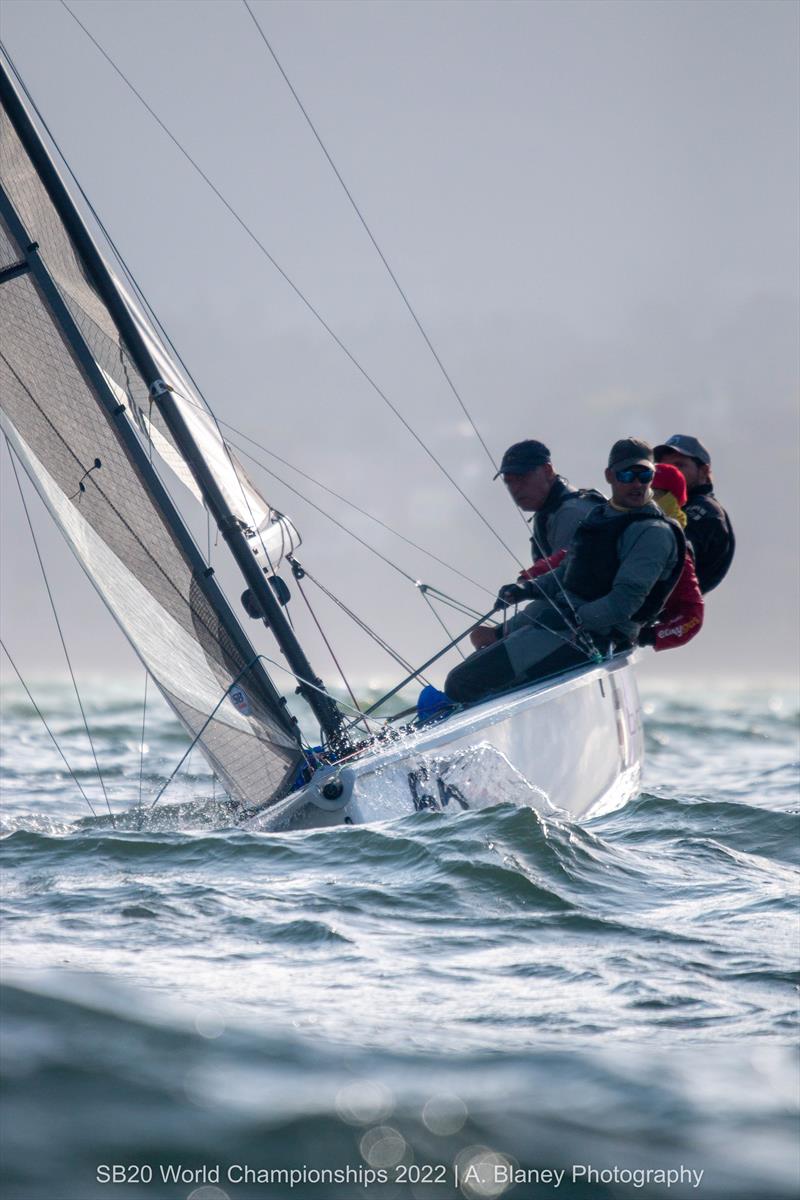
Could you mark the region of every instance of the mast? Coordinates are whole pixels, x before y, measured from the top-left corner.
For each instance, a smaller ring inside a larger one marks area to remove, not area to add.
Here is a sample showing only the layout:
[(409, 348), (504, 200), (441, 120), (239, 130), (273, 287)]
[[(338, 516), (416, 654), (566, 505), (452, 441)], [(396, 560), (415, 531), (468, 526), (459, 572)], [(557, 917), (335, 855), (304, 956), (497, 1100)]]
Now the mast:
[(343, 740), (343, 716), (317, 676), (286, 618), (272, 588), (252, 553), (240, 522), (230, 509), (177, 405), (128, 308), (118, 292), (111, 274), (12, 83), (4, 64), (0, 60), (0, 95), (13, 126), (35, 167), (42, 183), (81, 256), (92, 283), (107, 307), (150, 394), (199, 488), (205, 503), (261, 609), (266, 623), (271, 628), (292, 672), (298, 680), (298, 690), (314, 712), (325, 738), (335, 743)]

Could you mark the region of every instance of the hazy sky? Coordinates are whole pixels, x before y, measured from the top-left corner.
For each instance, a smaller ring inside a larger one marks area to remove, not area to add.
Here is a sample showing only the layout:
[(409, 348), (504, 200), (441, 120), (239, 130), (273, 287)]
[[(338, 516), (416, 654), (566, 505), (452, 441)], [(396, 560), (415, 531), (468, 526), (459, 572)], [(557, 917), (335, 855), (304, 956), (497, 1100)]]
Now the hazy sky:
[[(710, 600), (703, 635), (687, 649), (661, 656), (648, 669), (699, 680), (709, 672), (791, 672), (797, 660), (799, 175), (798, 5), (788, 2), (337, 3), (253, 2), (254, 11), (494, 455), (522, 436), (546, 440), (561, 471), (577, 484), (599, 486), (609, 443), (628, 433), (659, 441), (676, 432), (694, 433), (710, 446), (719, 496), (732, 515), (739, 544), (735, 566)], [(74, 169), (219, 416), (494, 590), (516, 574), (515, 564), (152, 120), (58, 2), (3, 0), (2, 37)], [(246, 10), (238, 1), (74, 0), (75, 11), (506, 541), (526, 556), (526, 532), (328, 165)], [(429, 655), (444, 636), (412, 586), (358, 546), (288, 489), (252, 467), (269, 500), (292, 516), (305, 537), (300, 560), (413, 660)], [(63, 672), (58, 643), (3, 448), (3, 637), (26, 672)], [(80, 673), (129, 671), (133, 660), (35, 498), (31, 507)], [(491, 599), (261, 454), (263, 460), (411, 574), (487, 609)], [(356, 679), (396, 679), (396, 669), (322, 603), (319, 608)], [(310, 631), (307, 641), (318, 672), (329, 673), (329, 660)], [(297, 601), (292, 608), (302, 632), (308, 624)], [(466, 622), (444, 611), (454, 631)]]

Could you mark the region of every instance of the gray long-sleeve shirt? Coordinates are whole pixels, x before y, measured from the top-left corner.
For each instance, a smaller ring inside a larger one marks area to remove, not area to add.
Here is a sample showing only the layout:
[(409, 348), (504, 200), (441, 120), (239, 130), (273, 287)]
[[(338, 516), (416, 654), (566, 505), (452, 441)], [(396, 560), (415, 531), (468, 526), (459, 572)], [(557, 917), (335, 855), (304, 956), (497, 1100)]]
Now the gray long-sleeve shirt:
[[(640, 627), (632, 618), (656, 583), (667, 578), (675, 566), (678, 552), (675, 537), (669, 525), (663, 521), (637, 521), (628, 525), (617, 543), (619, 566), (610, 590), (604, 597), (587, 602), (573, 594), (564, 592), (563, 579), (574, 550), (570, 549), (564, 563), (555, 571), (539, 578), (538, 594), (543, 598), (535, 600), (507, 624), (509, 632), (543, 618), (556, 604), (569, 621), (571, 604), (584, 627), (590, 632), (607, 633), (616, 628), (634, 640)], [(603, 512), (610, 520), (620, 517), (619, 512), (608, 504)]]
[(542, 511), (535, 513), (531, 520), (532, 546), (533, 561), (542, 556), (547, 556), (559, 550), (568, 548), (579, 525), (599, 503), (598, 495), (582, 495), (559, 476), (554, 487), (564, 499), (550, 512), (547, 505)]

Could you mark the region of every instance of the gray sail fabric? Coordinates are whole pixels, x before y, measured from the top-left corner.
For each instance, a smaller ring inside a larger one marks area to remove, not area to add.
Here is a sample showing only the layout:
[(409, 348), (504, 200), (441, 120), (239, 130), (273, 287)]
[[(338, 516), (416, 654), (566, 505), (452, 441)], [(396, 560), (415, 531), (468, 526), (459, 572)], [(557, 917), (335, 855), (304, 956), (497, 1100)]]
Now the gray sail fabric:
[[(186, 532), (175, 509), (150, 493), (138, 460), (119, 435), (115, 422), (128, 420), (127, 413), (112, 419), (97, 390), (77, 362), (66, 336), (29, 273), (0, 283), (0, 406), (4, 431), (66, 539), (163, 694), (191, 736), (201, 734), (199, 744), (230, 794), (248, 806), (261, 806), (284, 794), (303, 759), (289, 717), (234, 618), (186, 549)], [(130, 407), (148, 408), (147, 392), (110, 315), (85, 274), (80, 258), (5, 113), (1, 114), (0, 183), (29, 237), (38, 243), (40, 257), (54, 281), (100, 371), (123, 387)], [(10, 265), (24, 258), (24, 250), (5, 227), (0, 232), (0, 264)]]

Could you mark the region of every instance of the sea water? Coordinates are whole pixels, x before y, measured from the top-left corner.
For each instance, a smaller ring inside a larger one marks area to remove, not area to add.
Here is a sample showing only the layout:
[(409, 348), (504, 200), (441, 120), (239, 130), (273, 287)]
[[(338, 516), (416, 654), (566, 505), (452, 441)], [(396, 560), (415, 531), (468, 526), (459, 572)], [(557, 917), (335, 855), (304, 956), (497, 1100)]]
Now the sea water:
[(155, 807), (148, 807), (184, 751), (185, 739), (161, 706), (149, 704), (142, 752), (142, 696), (135, 687), (89, 691), (86, 709), (114, 820), (110, 821), (73, 695), (61, 687), (38, 685), (35, 697), (98, 815), (94, 818), (20, 689), (6, 691), (3, 746), (3, 1168), (5, 1200), (80, 1200), (142, 1198), (333, 1200), (510, 1196), (518, 1200), (647, 1197), (760, 1200), (794, 1196), (798, 1185), (797, 1126), (798, 791), (797, 696), (778, 688), (717, 688), (711, 696), (665, 691), (646, 693), (647, 764), (643, 793), (622, 810), (582, 824), (508, 804), (453, 816), (424, 812), (381, 825), (285, 835), (249, 834), (237, 829), (200, 756), (193, 754)]

